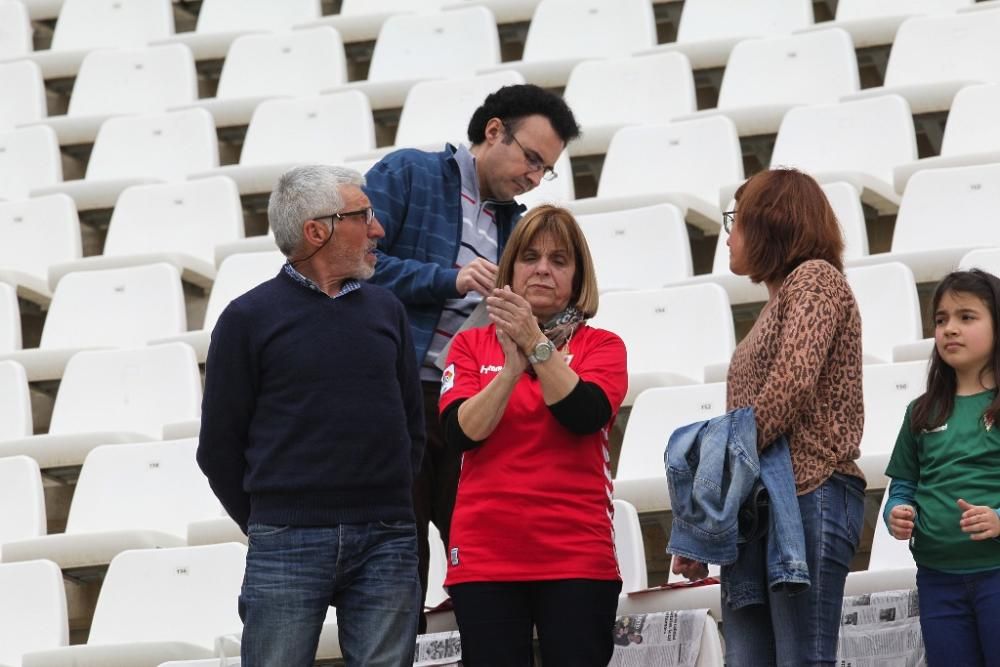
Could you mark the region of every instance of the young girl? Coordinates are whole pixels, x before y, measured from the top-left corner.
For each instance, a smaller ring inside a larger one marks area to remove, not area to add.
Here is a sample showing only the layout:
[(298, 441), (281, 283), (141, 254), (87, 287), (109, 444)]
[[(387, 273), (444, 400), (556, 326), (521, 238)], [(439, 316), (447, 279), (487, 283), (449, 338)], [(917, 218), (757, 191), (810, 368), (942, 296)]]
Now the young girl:
[(930, 362), (927, 391), (909, 406), (886, 472), (892, 478), (884, 518), (893, 537), (909, 540), (917, 567), (921, 627), (929, 666), (1000, 666), (1000, 539), (1000, 441), (1000, 398), (997, 391), (1000, 366), (998, 351), (1000, 278), (976, 269), (951, 273), (942, 280), (934, 294), (935, 347)]

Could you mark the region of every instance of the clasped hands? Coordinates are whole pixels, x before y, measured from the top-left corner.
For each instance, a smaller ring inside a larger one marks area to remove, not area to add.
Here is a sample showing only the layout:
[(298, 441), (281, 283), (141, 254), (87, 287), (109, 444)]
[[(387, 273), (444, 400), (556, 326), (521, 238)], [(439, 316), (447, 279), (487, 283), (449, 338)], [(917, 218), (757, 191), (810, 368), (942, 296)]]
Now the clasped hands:
[(512, 291), (510, 286), (493, 289), (486, 299), (487, 314), (496, 326), (497, 337), (505, 354), (505, 368), (510, 366), (512, 371), (523, 371), (528, 365), (527, 357), (534, 349), (535, 345), (544, 338), (530, 305), (526, 299)]

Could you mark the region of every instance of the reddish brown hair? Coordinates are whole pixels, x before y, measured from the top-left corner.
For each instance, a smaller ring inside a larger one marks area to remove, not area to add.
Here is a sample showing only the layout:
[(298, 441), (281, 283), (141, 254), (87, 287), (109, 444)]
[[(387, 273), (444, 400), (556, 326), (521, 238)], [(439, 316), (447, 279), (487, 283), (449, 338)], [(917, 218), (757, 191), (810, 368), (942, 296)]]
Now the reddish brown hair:
[(781, 282), (800, 264), (811, 259), (823, 259), (843, 272), (843, 236), (835, 215), (823, 191), (813, 178), (795, 169), (772, 169), (755, 174), (735, 191), (737, 221), (743, 238), (744, 257), (748, 268), (747, 275), (757, 283)]

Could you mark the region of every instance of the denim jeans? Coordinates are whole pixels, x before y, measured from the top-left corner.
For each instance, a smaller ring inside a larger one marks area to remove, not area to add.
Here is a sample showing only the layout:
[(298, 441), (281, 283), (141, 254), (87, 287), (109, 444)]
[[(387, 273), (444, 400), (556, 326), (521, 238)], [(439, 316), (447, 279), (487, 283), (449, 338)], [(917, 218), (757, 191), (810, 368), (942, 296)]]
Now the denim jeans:
[(275, 526), (252, 523), (248, 528), (248, 550), (245, 576), (239, 602), (239, 611), (244, 623), (241, 664), (245, 667), (309, 667), (313, 664), (320, 633), (329, 605), (335, 605), (341, 650), (348, 665), (399, 667), (412, 664), (418, 619), (420, 587), (417, 572), (416, 532), (413, 522), (396, 521), (319, 527)]
[(856, 478), (835, 474), (817, 489), (798, 498), (804, 533), (810, 585), (806, 591), (792, 594), (769, 591), (765, 605), (752, 605), (734, 611), (726, 603), (727, 580), (723, 576), (723, 630), (726, 640), (726, 663), (728, 667), (805, 667), (815, 665), (835, 665), (844, 586), (850, 563), (859, 544), (864, 512), (864, 484)]
[(970, 574), (950, 574), (918, 566), (917, 575), (921, 627), (929, 667), (1000, 667), (1000, 569)]

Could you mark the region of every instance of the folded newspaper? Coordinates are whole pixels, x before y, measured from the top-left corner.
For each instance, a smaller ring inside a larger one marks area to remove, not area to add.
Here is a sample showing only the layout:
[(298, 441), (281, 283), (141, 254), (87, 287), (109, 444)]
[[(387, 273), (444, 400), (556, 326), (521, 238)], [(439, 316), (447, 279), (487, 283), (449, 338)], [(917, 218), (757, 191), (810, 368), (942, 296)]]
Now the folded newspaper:
[(615, 647), (609, 667), (695, 667), (699, 656), (704, 628), (708, 611), (703, 609), (637, 614), (617, 617), (613, 632)]
[(917, 591), (913, 589), (880, 592), (844, 597), (838, 651), (838, 667), (926, 667), (926, 660), (919, 622), (919, 603)]

